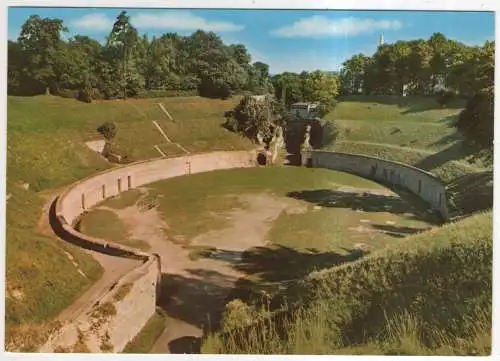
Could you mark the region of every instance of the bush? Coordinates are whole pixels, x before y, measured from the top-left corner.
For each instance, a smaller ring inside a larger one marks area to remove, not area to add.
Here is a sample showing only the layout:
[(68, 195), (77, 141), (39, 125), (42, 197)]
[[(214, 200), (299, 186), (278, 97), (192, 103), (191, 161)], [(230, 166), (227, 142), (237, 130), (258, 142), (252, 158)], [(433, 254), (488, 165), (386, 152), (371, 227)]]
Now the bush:
[(104, 136), (106, 140), (110, 140), (114, 138), (116, 135), (117, 130), (115, 124), (111, 122), (106, 122), (97, 128), (97, 130), (100, 134)]
[(76, 90), (66, 89), (60, 89), (57, 93), (57, 95), (63, 98), (77, 99), (78, 97), (78, 93), (80, 93)]
[(494, 92), (492, 87), (483, 90), (474, 95), (467, 103), (466, 107), (459, 115), (456, 125), (459, 132), (464, 136), (466, 143), (470, 148), (472, 152), (476, 152), (479, 157), (487, 161), (492, 161), (493, 151), (494, 115)]
[(443, 107), (444, 107), (450, 104), (450, 102), (454, 100), (456, 96), (454, 92), (450, 91), (448, 91), (442, 90), (444, 91), (440, 91), (437, 95), (437, 100), (440, 106)]
[(80, 101), (87, 103), (91, 103), (93, 100), (92, 94), (92, 90), (86, 89), (82, 90), (79, 90), (78, 92), (77, 99)]
[(326, 116), (326, 115), (334, 110), (337, 104), (337, 101), (333, 100), (330, 104), (326, 104), (322, 103), (319, 104), (314, 111), (315, 115), (320, 118), (322, 118)]

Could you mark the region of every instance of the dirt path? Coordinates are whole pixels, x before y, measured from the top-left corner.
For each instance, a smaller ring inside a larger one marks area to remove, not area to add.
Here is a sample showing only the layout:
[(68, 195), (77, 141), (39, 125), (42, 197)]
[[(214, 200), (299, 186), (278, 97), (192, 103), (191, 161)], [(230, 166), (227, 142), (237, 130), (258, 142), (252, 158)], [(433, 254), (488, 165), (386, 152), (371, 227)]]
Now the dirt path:
[(234, 288), (236, 281), (246, 275), (234, 267), (241, 259), (243, 252), (253, 247), (266, 245), (266, 236), (272, 225), (272, 221), (278, 218), (282, 211), (293, 212), (304, 212), (308, 209), (300, 201), (278, 197), (267, 194), (238, 196), (244, 207), (235, 209), (224, 215), (230, 223), (226, 228), (205, 233), (192, 239), (190, 246), (209, 246), (217, 248), (212, 257), (208, 258), (191, 259), (189, 246), (180, 244), (168, 239), (163, 230), (169, 226), (161, 218), (156, 209), (142, 210), (135, 205), (124, 209), (112, 209), (124, 223), (131, 237), (148, 242), (151, 247), (150, 252), (158, 253), (161, 257), (165, 299), (159, 301), (168, 316), (164, 332), (159, 338), (150, 352), (155, 353), (172, 353), (185, 352), (190, 343), (202, 336), (204, 327), (212, 320), (217, 319), (225, 305), (225, 299)]

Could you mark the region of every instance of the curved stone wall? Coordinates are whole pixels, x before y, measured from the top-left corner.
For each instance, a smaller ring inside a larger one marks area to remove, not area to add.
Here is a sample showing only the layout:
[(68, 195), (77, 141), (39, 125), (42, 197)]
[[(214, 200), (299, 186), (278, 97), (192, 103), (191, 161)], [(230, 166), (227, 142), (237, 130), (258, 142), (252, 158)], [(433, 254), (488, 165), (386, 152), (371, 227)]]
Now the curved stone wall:
[(140, 331), (155, 311), (161, 272), (159, 255), (149, 253), (83, 234), (74, 229), (74, 224), (82, 214), (92, 207), (106, 199), (115, 196), (124, 191), (161, 180), (184, 175), (223, 169), (251, 167), (256, 165), (256, 151), (235, 151), (233, 152), (216, 152), (173, 158), (162, 158), (128, 165), (111, 169), (82, 180), (70, 187), (57, 199), (55, 207), (56, 231), (63, 239), (85, 248), (115, 256), (125, 257), (140, 260), (142, 264), (125, 275), (106, 292), (98, 298), (97, 302), (81, 310), (42, 346), (40, 352), (50, 352), (69, 348), (83, 338), (90, 352), (121, 352), (129, 341)]
[(449, 219), (446, 196), (446, 187), (439, 179), (432, 174), (423, 170), (404, 164), (361, 155), (322, 151), (309, 151), (302, 154), (302, 162), (313, 167), (326, 168), (345, 172), (361, 176), (381, 183), (404, 188), (417, 196), (429, 204), (431, 210), (438, 212), (445, 221)]
[[(80, 181), (67, 189), (57, 200), (55, 207), (56, 226), (60, 235), (66, 240), (82, 247), (111, 255), (136, 259), (142, 261), (140, 265), (124, 276), (106, 292), (99, 296), (97, 302), (84, 308), (71, 320), (40, 349), (41, 352), (51, 352), (59, 348), (69, 348), (84, 336), (86, 346), (90, 352), (121, 352), (126, 345), (143, 327), (155, 311), (161, 272), (159, 256), (104, 240), (82, 234), (73, 227), (81, 215), (97, 204), (124, 191), (161, 180), (179, 176), (215, 170), (252, 167), (256, 165), (256, 151), (235, 151), (233, 152), (217, 152), (173, 158), (161, 158), (114, 168)], [(358, 155), (318, 151), (311, 151), (302, 155), (305, 163), (310, 162), (313, 167), (322, 167), (351, 173), (380, 182), (400, 186), (414, 193), (427, 202), (446, 219), (448, 218), (445, 194), (445, 186), (431, 174), (416, 168), (404, 164)], [(101, 313), (105, 304), (108, 310), (105, 318)]]

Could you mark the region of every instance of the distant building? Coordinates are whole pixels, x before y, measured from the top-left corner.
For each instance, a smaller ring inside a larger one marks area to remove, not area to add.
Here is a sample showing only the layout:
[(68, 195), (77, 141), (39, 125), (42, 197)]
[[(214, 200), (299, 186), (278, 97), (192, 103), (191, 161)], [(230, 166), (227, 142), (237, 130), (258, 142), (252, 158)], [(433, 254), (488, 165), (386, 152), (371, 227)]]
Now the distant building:
[(380, 36), (378, 45), (380, 46), (384, 45), (384, 37), (382, 33)]
[(307, 103), (301, 102), (303, 103), (295, 103), (290, 106), (290, 113), (296, 116), (297, 118), (302, 119), (309, 119), (315, 116), (314, 112), (318, 105), (317, 103)]

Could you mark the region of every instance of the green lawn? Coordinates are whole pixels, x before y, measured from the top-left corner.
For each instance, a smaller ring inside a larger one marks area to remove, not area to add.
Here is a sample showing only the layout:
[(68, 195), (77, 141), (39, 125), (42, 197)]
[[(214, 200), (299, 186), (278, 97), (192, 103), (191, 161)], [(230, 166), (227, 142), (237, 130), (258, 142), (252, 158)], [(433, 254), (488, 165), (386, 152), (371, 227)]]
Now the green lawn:
[(226, 226), (227, 221), (213, 214), (226, 212), (241, 205), (236, 196), (245, 193), (269, 192), (279, 196), (285, 196), (288, 192), (306, 189), (318, 189), (323, 188), (334, 189), (340, 185), (349, 185), (356, 187), (378, 189), (383, 188), (379, 184), (354, 176), (345, 173), (319, 169), (310, 169), (291, 167), (272, 167), (270, 168), (240, 169), (210, 172), (201, 174), (194, 174), (188, 177), (178, 177), (162, 181), (149, 185), (149, 198), (157, 199), (159, 203), (159, 210), (169, 226), (167, 233), (172, 236), (180, 235), (190, 238), (205, 232)]
[(329, 118), (334, 119), (381, 121), (413, 122), (420, 124), (429, 122), (434, 123), (441, 121), (449, 117), (456, 116), (462, 109), (465, 103), (458, 101), (447, 108), (441, 108), (437, 103), (434, 98), (428, 97), (421, 97), (375, 96), (352, 96), (341, 99), (334, 111), (330, 113)]

